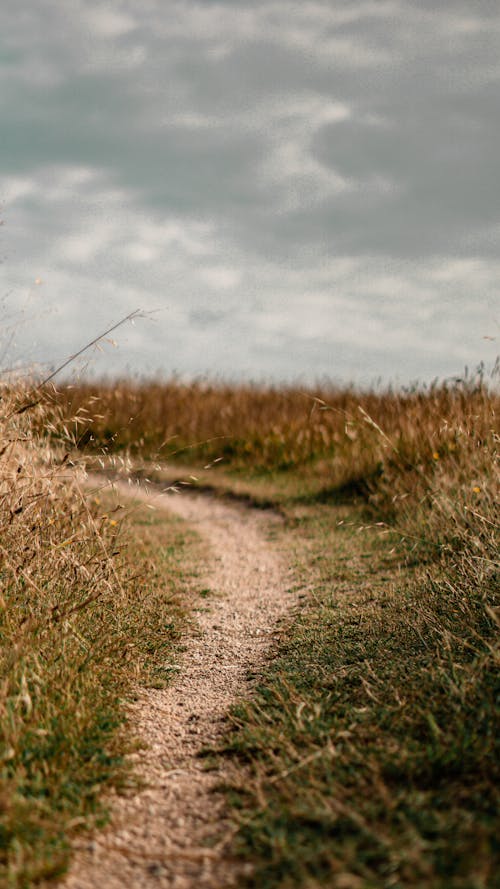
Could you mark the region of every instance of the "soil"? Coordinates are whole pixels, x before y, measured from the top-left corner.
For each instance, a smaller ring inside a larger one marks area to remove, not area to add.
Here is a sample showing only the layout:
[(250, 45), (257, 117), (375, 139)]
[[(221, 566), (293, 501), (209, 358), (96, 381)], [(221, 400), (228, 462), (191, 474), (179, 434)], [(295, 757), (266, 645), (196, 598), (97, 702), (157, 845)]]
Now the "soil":
[(201, 582), (213, 592), (196, 616), (196, 625), (184, 642), (186, 647), (176, 680), (165, 690), (141, 689), (129, 716), (135, 732), (147, 746), (134, 756), (136, 771), (144, 783), (143, 789), (129, 797), (117, 796), (110, 801), (112, 815), (110, 825), (91, 840), (81, 840), (61, 889), (138, 889), (168, 887), (175, 889), (220, 889), (239, 885), (246, 867), (231, 856), (231, 840), (235, 833), (219, 786), (231, 778), (230, 765), (222, 763), (209, 771), (200, 752), (223, 742), (229, 707), (239, 699), (251, 697), (252, 679), (265, 662), (280, 631), (280, 624), (296, 602), (296, 593), (290, 592), (291, 578), (282, 554), (270, 539), (272, 526), (282, 521), (278, 515), (223, 502), (207, 495), (190, 493), (162, 494), (141, 487), (134, 490), (134, 496), (180, 515), (207, 540), (213, 557)]

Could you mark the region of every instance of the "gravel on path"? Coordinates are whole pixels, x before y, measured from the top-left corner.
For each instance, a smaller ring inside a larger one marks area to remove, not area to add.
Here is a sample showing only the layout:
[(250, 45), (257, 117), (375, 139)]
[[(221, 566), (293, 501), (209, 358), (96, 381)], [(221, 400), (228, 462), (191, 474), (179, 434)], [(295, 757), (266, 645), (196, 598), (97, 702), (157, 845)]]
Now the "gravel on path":
[[(144, 788), (130, 797), (114, 796), (111, 802), (111, 824), (91, 840), (79, 840), (68, 876), (60, 884), (62, 889), (221, 889), (239, 885), (243, 866), (230, 858), (230, 842), (233, 830), (219, 786), (229, 775), (227, 764), (208, 772), (199, 751), (222, 740), (225, 729), (225, 717), (232, 703), (251, 694), (249, 674), (259, 670), (279, 633), (280, 623), (296, 603), (296, 594), (290, 593), (291, 577), (281, 553), (268, 539), (271, 523), (283, 521), (278, 515), (224, 502), (210, 496), (195, 493), (163, 494), (141, 487), (133, 488), (133, 497), (180, 515), (208, 541), (213, 557), (202, 582), (213, 591), (196, 617), (197, 626), (184, 641), (186, 646), (177, 679), (166, 690), (140, 689), (138, 700), (131, 708), (131, 720), (136, 733), (148, 746), (134, 755), (136, 771), (144, 782)], [(131, 487), (120, 481), (115, 485), (130, 494)]]

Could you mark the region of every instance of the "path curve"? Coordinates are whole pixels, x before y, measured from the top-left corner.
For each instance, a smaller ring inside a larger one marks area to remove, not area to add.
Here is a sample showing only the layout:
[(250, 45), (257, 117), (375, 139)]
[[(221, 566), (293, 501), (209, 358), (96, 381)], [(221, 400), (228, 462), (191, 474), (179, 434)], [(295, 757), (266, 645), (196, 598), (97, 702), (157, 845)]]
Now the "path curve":
[[(248, 674), (264, 663), (281, 621), (297, 600), (289, 590), (292, 579), (281, 555), (268, 539), (270, 524), (283, 521), (277, 515), (219, 501), (214, 497), (192, 493), (168, 495), (138, 487), (133, 489), (134, 497), (167, 509), (183, 518), (207, 540), (214, 556), (202, 581), (218, 594), (205, 601), (209, 607), (198, 615), (196, 631), (186, 638), (186, 651), (177, 680), (165, 690), (143, 690), (132, 712), (132, 720), (140, 737), (149, 745), (135, 757), (137, 770), (147, 787), (130, 798), (116, 797), (112, 804), (112, 823), (92, 841), (84, 840), (76, 852), (69, 872), (60, 889), (164, 889), (196, 889), (200, 887), (219, 889), (237, 885), (242, 867), (229, 859), (231, 826), (226, 815), (224, 797), (214, 789), (227, 777), (223, 768), (207, 772), (197, 753), (222, 739), (225, 715), (233, 702), (249, 694)], [(130, 487), (120, 481), (116, 486), (130, 494)]]

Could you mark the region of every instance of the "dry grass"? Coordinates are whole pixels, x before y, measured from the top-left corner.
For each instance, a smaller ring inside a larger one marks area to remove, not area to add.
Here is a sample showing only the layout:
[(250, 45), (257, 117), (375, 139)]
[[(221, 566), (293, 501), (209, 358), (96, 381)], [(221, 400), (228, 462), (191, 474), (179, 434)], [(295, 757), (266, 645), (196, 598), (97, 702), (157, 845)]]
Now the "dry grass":
[[(293, 388), (269, 388), (202, 383), (185, 385), (177, 382), (135, 384), (129, 380), (110, 384), (90, 384), (62, 387), (57, 397), (71, 416), (79, 416), (75, 434), (81, 448), (91, 451), (129, 452), (144, 459), (185, 462), (199, 466), (219, 459), (227, 469), (248, 474), (293, 472), (295, 476), (308, 476), (332, 490), (348, 487), (351, 493), (358, 487), (364, 493), (375, 479), (379, 494), (384, 487), (378, 479), (382, 473), (389, 473), (388, 484), (392, 485), (395, 474), (411, 471), (415, 477), (433, 475), (445, 465), (468, 470), (469, 454), (491, 435), (493, 418), (499, 414), (500, 398), (478, 377), (467, 381), (406, 391), (360, 392), (352, 389), (342, 390), (325, 386), (304, 391)], [(388, 488), (389, 498), (396, 492)]]
[[(230, 791), (241, 820), (239, 851), (257, 866), (252, 886), (286, 889), (295, 886), (353, 889), (398, 886), (481, 889), (495, 885), (497, 871), (498, 756), (499, 500), (499, 394), (478, 375), (473, 379), (404, 392), (362, 393), (325, 386), (313, 391), (183, 383), (122, 383), (63, 388), (49, 399), (73, 419), (65, 431), (59, 422), (52, 424), (51, 441), (76, 439), (82, 452), (157, 463), (161, 475), (163, 461), (223, 465), (222, 490), (253, 496), (257, 502), (278, 502), (288, 521), (286, 535), (296, 554), (298, 579), (314, 592), (282, 645), (254, 703), (235, 712), (231, 754), (246, 761), (245, 786)], [(46, 560), (30, 555), (28, 575), (42, 590), (49, 589), (58, 608), (72, 608), (70, 596), (56, 599), (58, 572), (71, 579), (70, 546), (59, 547), (49, 583)], [(18, 563), (30, 552), (30, 515), (42, 502), (26, 493), (24, 512), (17, 513), (16, 487), (10, 482), (5, 519), (19, 549)], [(22, 571), (3, 568), (17, 612), (32, 606), (31, 588)], [(43, 513), (44, 534), (54, 547), (49, 519), (60, 515), (60, 545), (75, 531), (68, 523), (73, 496), (62, 510), (50, 505)], [(27, 720), (22, 669), (10, 697), (19, 720)], [(103, 579), (102, 588), (114, 582), (97, 538), (87, 529)], [(42, 451), (39, 442), (32, 449), (44, 472), (54, 473), (54, 451)], [(76, 524), (84, 530), (95, 517), (84, 512)], [(103, 540), (113, 546), (113, 529), (105, 526)], [(15, 461), (9, 456), (9, 478), (17, 478)], [(70, 613), (71, 621), (85, 619), (85, 609)], [(32, 701), (37, 679), (26, 679)], [(54, 504), (68, 492), (58, 484)], [(31, 449), (29, 442), (17, 442), (14, 447)]]
[[(479, 381), (469, 387), (432, 391), (401, 400), (402, 415), (382, 399), (369, 416), (362, 402), (351, 459), (345, 449), (343, 473), (313, 496), (282, 500), (295, 541), (299, 576), (314, 588), (310, 602), (290, 631), (253, 704), (235, 710), (231, 753), (250, 765), (252, 778), (231, 792), (241, 821), (240, 853), (257, 865), (249, 885), (263, 889), (293, 887), (427, 887), (481, 889), (495, 886), (500, 863), (497, 844), (500, 774), (498, 686), (500, 612), (498, 398)], [(351, 506), (334, 505), (349, 495), (353, 497)], [(362, 440), (367, 451), (364, 457), (356, 450)]]
[(206, 463), (222, 458), (223, 479), (215, 486), (278, 502), (288, 519), (287, 540), (294, 543), (299, 577), (314, 593), (282, 646), (253, 703), (236, 710), (229, 752), (246, 763), (244, 786), (229, 791), (241, 822), (238, 850), (256, 866), (251, 886), (286, 889), (295, 886), (353, 889), (398, 886), (480, 889), (494, 885), (498, 871), (498, 634), (500, 613), (498, 420), (500, 397), (478, 374), (474, 379), (405, 392), (362, 393), (325, 387), (309, 392), (181, 383), (84, 387), (62, 392), (74, 412), (81, 410), (81, 446), (149, 458)]
[(209, 484), (210, 472), (218, 488), (255, 496), (256, 501), (348, 502), (362, 497), (372, 519), (390, 526), (397, 525), (421, 560), (460, 550), (476, 569), (487, 564), (498, 529), (499, 472), (498, 458), (500, 395), (479, 373), (468, 380), (405, 391), (361, 392), (328, 388), (306, 391), (197, 383), (186, 385), (177, 382), (134, 384), (130, 382), (62, 388), (53, 398), (77, 419), (73, 434), (85, 453), (128, 454), (136, 467), (147, 458), (147, 469), (161, 474), (162, 466), (188, 460), (195, 469), (206, 464), (214, 468), (200, 471), (202, 484)]
[(104, 816), (99, 799), (105, 786), (123, 787), (131, 779), (122, 757), (132, 742), (121, 729), (126, 715), (125, 702), (137, 681), (166, 682), (164, 663), (170, 660), (182, 618), (178, 597), (186, 587), (176, 561), (192, 543), (182, 538), (179, 527), (162, 521), (155, 529), (154, 518), (133, 515), (134, 535), (124, 550), (123, 509), (107, 494), (86, 495), (83, 489), (83, 473), (63, 449), (48, 445), (47, 412), (43, 404), (23, 409), (33, 400), (28, 389), (19, 386), (1, 389), (0, 401), (0, 884), (11, 887), (29, 886), (64, 871), (68, 856), (68, 839), (73, 832)]

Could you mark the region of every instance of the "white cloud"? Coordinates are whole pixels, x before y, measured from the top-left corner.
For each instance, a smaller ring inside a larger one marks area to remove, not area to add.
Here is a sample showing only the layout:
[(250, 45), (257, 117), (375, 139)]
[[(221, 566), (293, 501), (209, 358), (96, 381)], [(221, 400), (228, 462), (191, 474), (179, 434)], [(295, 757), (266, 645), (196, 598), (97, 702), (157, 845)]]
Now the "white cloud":
[(279, 212), (287, 212), (297, 207), (314, 205), (315, 202), (323, 200), (325, 196), (339, 193), (351, 187), (351, 183), (332, 169), (324, 166), (313, 157), (310, 146), (316, 131), (325, 124), (333, 124), (348, 119), (351, 115), (351, 109), (345, 103), (333, 102), (320, 94), (306, 93), (295, 97), (279, 96), (255, 109), (248, 123), (269, 134), (269, 148), (260, 170), (265, 183), (282, 189)]
[[(253, 375), (256, 367), (275, 376), (378, 373), (425, 377), (459, 369), (491, 347), (480, 340), (496, 323), (492, 308), (498, 299), (498, 201), (495, 197), (498, 129), (491, 84), (498, 75), (499, 23), (482, 0), (471, 10), (457, 0), (441, 5), (395, 2), (305, 2), (205, 3), (192, 0), (124, 0), (108, 5), (92, 0), (33, 0), (23, 5), (7, 3), (2, 32), (6, 89), (2, 97), (4, 175), (0, 182), (3, 217), (1, 287), (21, 303), (38, 275), (45, 281), (26, 304), (43, 306), (44, 316), (37, 319), (32, 354), (51, 360), (129, 309), (165, 307), (156, 324), (121, 336), (128, 347), (105, 357), (111, 369), (159, 367), (197, 373), (206, 370)], [(24, 333), (19, 338), (19, 354), (32, 348)]]
[(157, 247), (152, 246), (145, 243), (138, 242), (136, 243), (132, 242), (122, 249), (124, 256), (133, 262), (142, 263), (151, 263), (158, 259), (159, 252)]
[(13, 177), (5, 177), (0, 180), (0, 192), (1, 198), (5, 205), (9, 205), (19, 200), (33, 195), (37, 193), (37, 186), (34, 178), (11, 176)]
[(83, 264), (94, 261), (105, 251), (110, 249), (115, 231), (113, 224), (93, 223), (91, 230), (70, 235), (59, 239), (56, 246), (56, 255), (62, 263)]
[(137, 23), (135, 18), (116, 9), (104, 8), (96, 5), (92, 6), (86, 2), (81, 9), (79, 18), (82, 23), (87, 27), (94, 37), (114, 38), (128, 34), (136, 29)]
[(232, 290), (240, 284), (241, 280), (241, 272), (231, 267), (222, 265), (208, 266), (200, 270), (199, 275), (202, 281), (215, 290)]

